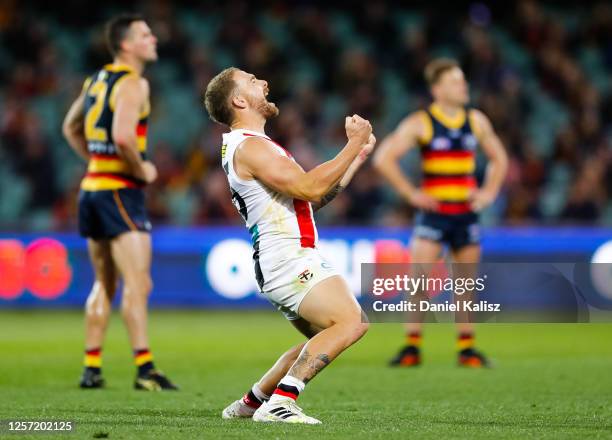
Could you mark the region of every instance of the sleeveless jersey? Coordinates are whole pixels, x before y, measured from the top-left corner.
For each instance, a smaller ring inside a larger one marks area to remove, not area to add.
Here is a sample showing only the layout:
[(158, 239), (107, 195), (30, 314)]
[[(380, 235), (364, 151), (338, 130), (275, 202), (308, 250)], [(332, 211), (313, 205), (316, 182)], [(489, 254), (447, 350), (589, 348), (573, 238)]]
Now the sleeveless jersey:
[[(83, 87), (85, 92), (85, 137), (87, 141), (90, 158), (87, 173), (81, 184), (82, 189), (88, 191), (113, 190), (124, 188), (141, 188), (145, 182), (130, 175), (128, 165), (117, 153), (117, 149), (112, 137), (112, 126), (116, 100), (116, 94), (120, 82), (129, 77), (140, 77), (130, 66), (108, 64), (86, 80)], [(139, 115), (139, 119), (136, 129), (139, 150), (142, 158), (146, 160), (148, 116), (151, 109), (148, 100)]]
[(223, 135), (222, 156), (222, 166), (227, 176), (232, 197), (232, 201), (242, 216), (251, 235), (256, 265), (256, 274), (259, 278), (258, 268), (260, 256), (266, 267), (286, 258), (291, 258), (301, 248), (315, 248), (318, 240), (318, 233), (314, 222), (312, 208), (309, 202), (288, 197), (269, 188), (257, 180), (244, 180), (237, 175), (233, 167), (233, 159), (236, 148), (249, 137), (253, 136), (260, 137), (271, 141), (280, 155), (292, 157), (287, 151), (264, 134), (259, 132), (241, 129), (232, 131)]
[(448, 118), (434, 103), (428, 109), (422, 112), (422, 116), (425, 123), (426, 133), (419, 141), (422, 161), (422, 170), (423, 174), (422, 187), (425, 192), (439, 201), (438, 214), (451, 215), (472, 213), (469, 202), (470, 193), (477, 187), (475, 176), (475, 154), (478, 143), (471, 121), (469, 110), (463, 110), (454, 118)]

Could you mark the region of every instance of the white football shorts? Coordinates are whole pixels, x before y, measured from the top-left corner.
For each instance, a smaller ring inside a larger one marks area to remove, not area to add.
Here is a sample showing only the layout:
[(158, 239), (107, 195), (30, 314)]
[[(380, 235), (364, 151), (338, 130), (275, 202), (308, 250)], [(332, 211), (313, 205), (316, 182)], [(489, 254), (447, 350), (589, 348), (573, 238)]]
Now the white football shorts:
[[(300, 248), (285, 258), (281, 257), (271, 264), (271, 258), (261, 258), (260, 262), (261, 274), (263, 278), (263, 285), (260, 292), (265, 297), (283, 313), (288, 320), (295, 320), (299, 318), (298, 310), (303, 299), (316, 284), (328, 278), (339, 274), (332, 264), (321, 254), (319, 249), (313, 248)], [(264, 263), (267, 259), (268, 263)]]

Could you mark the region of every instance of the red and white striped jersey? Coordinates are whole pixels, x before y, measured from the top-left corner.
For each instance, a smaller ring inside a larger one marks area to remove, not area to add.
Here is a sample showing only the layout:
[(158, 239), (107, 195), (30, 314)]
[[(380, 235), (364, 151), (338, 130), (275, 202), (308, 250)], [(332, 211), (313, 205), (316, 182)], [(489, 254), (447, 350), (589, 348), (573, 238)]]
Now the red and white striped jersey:
[(283, 148), (263, 133), (249, 130), (237, 129), (223, 135), (222, 156), (222, 166), (226, 173), (232, 195), (232, 201), (242, 216), (251, 235), (254, 249), (262, 260), (266, 257), (279, 261), (286, 257), (290, 257), (301, 248), (315, 248), (318, 240), (318, 233), (314, 222), (311, 204), (307, 201), (295, 199), (280, 193), (266, 186), (258, 180), (244, 180), (237, 175), (233, 167), (233, 158), (237, 147), (249, 137), (254, 136), (269, 140), (279, 155), (287, 156), (293, 160), (292, 156)]

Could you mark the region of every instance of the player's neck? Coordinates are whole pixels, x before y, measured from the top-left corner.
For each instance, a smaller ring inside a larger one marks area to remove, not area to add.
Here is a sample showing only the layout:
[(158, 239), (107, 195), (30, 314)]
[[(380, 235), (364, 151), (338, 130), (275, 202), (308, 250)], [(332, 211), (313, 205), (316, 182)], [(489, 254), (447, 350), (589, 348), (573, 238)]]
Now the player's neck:
[(266, 120), (258, 115), (256, 116), (242, 116), (239, 118), (237, 118), (231, 126), (231, 130), (236, 130), (241, 129), (254, 131), (262, 133), (265, 133), (265, 126)]
[(451, 118), (456, 116), (457, 114), (463, 110), (463, 107), (451, 104), (438, 101), (434, 101), (433, 105), (437, 107), (444, 115), (451, 117)]
[(128, 55), (120, 55), (115, 57), (112, 64), (129, 66), (131, 68), (140, 75), (143, 73), (145, 65), (142, 61), (133, 58)]

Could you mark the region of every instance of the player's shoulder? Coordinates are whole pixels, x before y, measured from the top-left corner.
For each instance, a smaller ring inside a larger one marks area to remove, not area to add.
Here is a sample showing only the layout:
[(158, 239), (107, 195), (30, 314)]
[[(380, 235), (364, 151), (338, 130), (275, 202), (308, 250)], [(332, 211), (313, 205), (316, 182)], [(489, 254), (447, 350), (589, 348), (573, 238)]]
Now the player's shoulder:
[(239, 143), (236, 147), (236, 155), (241, 158), (255, 161), (259, 163), (266, 163), (268, 164), (275, 161), (280, 158), (291, 158), (290, 154), (283, 148), (267, 137), (259, 136), (249, 136), (244, 139), (239, 141)]
[(429, 118), (429, 116), (428, 112), (424, 109), (419, 109), (410, 113), (405, 117), (403, 121), (414, 125), (419, 125), (423, 124), (424, 120)]
[(128, 73), (115, 85), (116, 93), (119, 94), (128, 93), (145, 97), (149, 97), (149, 84), (147, 80), (141, 76), (136, 73)]
[(410, 113), (404, 117), (399, 126), (406, 129), (419, 133), (426, 131), (431, 124), (431, 118), (426, 110), (422, 109), (419, 109)]
[(467, 110), (468, 116), (471, 117), (479, 119), (487, 119), (488, 121), (488, 118), (484, 112), (477, 108), (473, 107), (469, 107)]
[(237, 147), (237, 150), (248, 152), (252, 152), (255, 154), (264, 154), (278, 151), (277, 150), (276, 145), (269, 139), (265, 137), (261, 136), (247, 136), (242, 140)]
[(430, 139), (433, 132), (433, 128), (431, 118), (426, 110), (421, 109), (414, 111), (405, 116), (399, 124), (397, 130), (398, 134), (404, 137), (409, 137), (418, 140), (419, 143), (427, 143)]
[(472, 130), (477, 136), (492, 126), (489, 119), (484, 112), (476, 108), (471, 107), (467, 109), (468, 117)]

